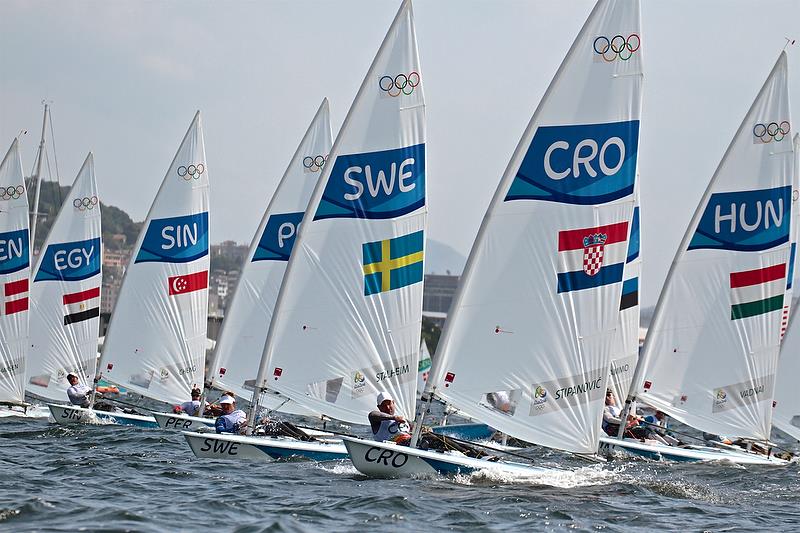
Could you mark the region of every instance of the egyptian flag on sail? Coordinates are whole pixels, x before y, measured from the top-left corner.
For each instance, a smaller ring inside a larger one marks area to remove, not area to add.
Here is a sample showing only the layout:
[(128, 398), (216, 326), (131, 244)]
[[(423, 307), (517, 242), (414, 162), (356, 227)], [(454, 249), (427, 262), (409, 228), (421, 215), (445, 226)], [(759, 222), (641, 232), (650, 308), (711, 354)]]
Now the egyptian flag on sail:
[(763, 268), (730, 273), (731, 301), (731, 320), (751, 317), (782, 309), (786, 284), (786, 262)]
[(83, 291), (64, 294), (62, 299), (64, 307), (64, 326), (92, 319), (99, 316), (100, 298), (100, 287), (95, 287)]
[(9, 315), (28, 310), (29, 304), (29, 281), (27, 277), (22, 279), (9, 282), (4, 284), (4, 305), (5, 315)]
[(626, 221), (607, 225), (571, 230), (558, 231), (558, 272), (557, 277), (558, 293), (568, 292), (593, 288), (622, 281), (627, 252), (628, 222)]

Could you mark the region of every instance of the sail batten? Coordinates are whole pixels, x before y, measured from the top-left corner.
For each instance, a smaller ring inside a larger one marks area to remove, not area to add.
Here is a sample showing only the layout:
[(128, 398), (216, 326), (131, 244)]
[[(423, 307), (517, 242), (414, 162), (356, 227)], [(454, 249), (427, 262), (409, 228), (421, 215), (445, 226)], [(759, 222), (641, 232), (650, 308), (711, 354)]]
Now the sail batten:
[(642, 44), (638, 1), (598, 1), (545, 93), (511, 159), (480, 228), (443, 333), (427, 388), (469, 415), (517, 438), (574, 452), (595, 452), (598, 445), (600, 417), (619, 316), (619, 307), (636, 178), (642, 78)]
[(378, 391), (393, 395), (398, 413), (409, 417), (413, 413), (419, 356), (426, 225), (424, 76), (420, 68), (410, 0), (400, 7), (346, 117), (312, 197), (287, 268), (267, 338), (263, 362), (257, 379), (260, 387), (274, 389), (313, 410), (350, 423), (365, 423), (367, 413), (374, 408)]
[(204, 378), (209, 266), (209, 179), (199, 110), (193, 120), (163, 180), (135, 245), (109, 325), (99, 367), (104, 378), (129, 390), (150, 398), (172, 403), (185, 401), (193, 387), (202, 386)]

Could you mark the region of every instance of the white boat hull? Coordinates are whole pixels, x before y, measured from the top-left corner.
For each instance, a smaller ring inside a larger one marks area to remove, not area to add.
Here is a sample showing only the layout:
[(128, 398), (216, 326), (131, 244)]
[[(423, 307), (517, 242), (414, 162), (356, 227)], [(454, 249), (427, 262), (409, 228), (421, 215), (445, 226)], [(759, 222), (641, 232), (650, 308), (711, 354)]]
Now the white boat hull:
[(461, 454), (421, 450), (398, 445), (391, 442), (379, 442), (347, 437), (343, 437), (343, 441), (357, 470), (370, 477), (387, 478), (413, 477), (418, 475), (455, 474), (467, 474), (483, 470), (515, 475), (532, 475), (552, 473), (559, 470), (532, 466), (522, 463), (499, 461), (495, 462), (482, 459), (469, 458)]
[(302, 458), (318, 461), (324, 461), (342, 459), (347, 458), (347, 450), (340, 440), (336, 439), (306, 442), (290, 438), (249, 436), (227, 434), (182, 432), (195, 455), (199, 458), (205, 458), (235, 460), (254, 460), (270, 462), (277, 459), (294, 458)]
[(144, 428), (159, 428), (153, 416), (138, 415), (115, 412), (99, 411), (73, 406), (51, 404), (47, 404), (54, 419), (58, 424), (63, 425), (98, 424), (126, 425)]
[(50, 416), (50, 412), (46, 406), (32, 405), (25, 409), (18, 407), (0, 406), (0, 418), (23, 418), (36, 419), (47, 418)]
[(161, 429), (169, 430), (190, 431), (196, 431), (202, 428), (214, 427), (215, 419), (190, 416), (183, 414), (176, 414), (160, 412), (152, 412), (152, 415)]
[(608, 437), (601, 437), (599, 454), (609, 455), (615, 452), (621, 452), (630, 455), (658, 461), (683, 462), (708, 462), (715, 461), (746, 465), (760, 465), (783, 466), (790, 462), (773, 456), (767, 456), (750, 452), (700, 446), (688, 447), (678, 447), (670, 446), (659, 443), (647, 443), (631, 440), (619, 440)]

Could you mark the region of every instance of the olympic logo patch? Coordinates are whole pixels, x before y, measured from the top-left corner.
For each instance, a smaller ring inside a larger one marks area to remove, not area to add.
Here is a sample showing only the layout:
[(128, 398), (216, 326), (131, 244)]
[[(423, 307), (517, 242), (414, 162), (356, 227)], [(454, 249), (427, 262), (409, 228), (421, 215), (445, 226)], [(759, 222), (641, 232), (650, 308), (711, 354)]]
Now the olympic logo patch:
[(92, 210), (98, 203), (98, 198), (95, 196), (88, 197), (76, 198), (72, 202), (75, 209), (79, 211)]
[(790, 132), (790, 123), (787, 121), (783, 121), (779, 123), (775, 122), (771, 122), (767, 124), (761, 123), (757, 123), (753, 128), (754, 144), (766, 144), (773, 141), (778, 142), (782, 141)]
[(388, 75), (382, 76), (379, 81), (379, 87), (382, 92), (391, 97), (397, 97), (401, 95), (411, 95), (416, 87), (420, 84), (421, 80), (419, 73), (413, 71), (408, 74), (401, 73), (393, 77)]
[(610, 38), (606, 36), (599, 36), (594, 39), (593, 44), (594, 57), (595, 61), (613, 62), (617, 60), (626, 61), (630, 59), (641, 47), (640, 35), (632, 33), (626, 37), (620, 34), (618, 34)]
[(0, 200), (6, 200), (17, 199), (24, 194), (25, 190), (21, 184), (17, 186), (9, 186), (0, 190)]
[(308, 156), (304, 157), (302, 163), (305, 170), (309, 172), (319, 172), (326, 162), (328, 156), (316, 155), (318, 156)]
[(198, 180), (203, 173), (205, 169), (202, 163), (196, 164), (190, 164), (187, 166), (179, 166), (177, 170), (177, 175), (186, 181), (190, 181), (192, 179)]

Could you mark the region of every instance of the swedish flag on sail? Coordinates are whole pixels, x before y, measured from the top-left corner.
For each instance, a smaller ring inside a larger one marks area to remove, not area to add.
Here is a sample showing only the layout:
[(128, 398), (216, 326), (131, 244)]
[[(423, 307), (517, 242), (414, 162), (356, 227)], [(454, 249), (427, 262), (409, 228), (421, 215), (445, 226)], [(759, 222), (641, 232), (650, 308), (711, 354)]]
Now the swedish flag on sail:
[(423, 281), (423, 260), (424, 238), (423, 231), (418, 231), (413, 233), (385, 240), (366, 243), (362, 244), (364, 283), (364, 294), (367, 296), (400, 288)]

